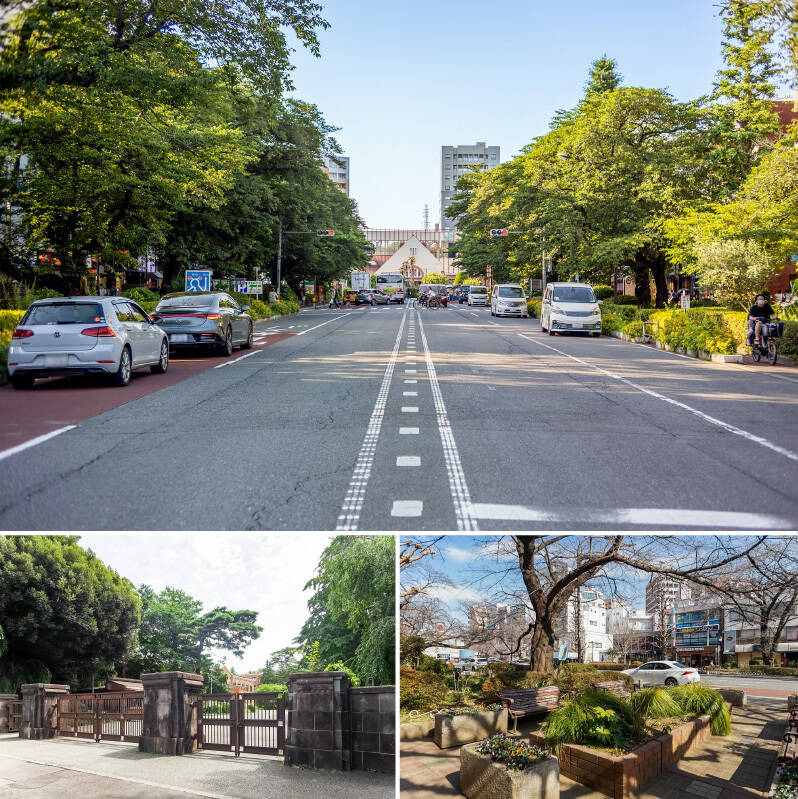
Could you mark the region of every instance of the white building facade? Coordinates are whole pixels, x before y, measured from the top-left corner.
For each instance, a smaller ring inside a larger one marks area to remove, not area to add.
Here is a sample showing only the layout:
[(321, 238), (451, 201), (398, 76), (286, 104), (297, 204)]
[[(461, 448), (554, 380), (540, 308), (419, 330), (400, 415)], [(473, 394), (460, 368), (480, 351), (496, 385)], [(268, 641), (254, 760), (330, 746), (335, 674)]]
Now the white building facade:
[(474, 145), (442, 146), (440, 176), (441, 181), (440, 204), (440, 229), (445, 232), (457, 230), (455, 221), (447, 217), (446, 211), (451, 202), (455, 192), (455, 184), (461, 176), (471, 171), (476, 166), (483, 170), (488, 170), (500, 165), (500, 146), (487, 146), (485, 142), (478, 142)]

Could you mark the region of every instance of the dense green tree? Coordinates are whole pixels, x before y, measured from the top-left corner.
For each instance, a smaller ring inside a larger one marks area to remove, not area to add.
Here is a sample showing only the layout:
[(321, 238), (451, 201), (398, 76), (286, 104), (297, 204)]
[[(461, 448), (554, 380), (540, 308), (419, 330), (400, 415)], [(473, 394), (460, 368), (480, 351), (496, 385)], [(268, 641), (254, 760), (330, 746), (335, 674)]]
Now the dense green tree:
[(7, 677), (3, 684), (17, 683), (35, 675), (49, 675), (53, 681), (83, 687), (116, 671), (124, 662), (132, 647), (141, 612), (141, 603), (132, 585), (124, 578), (105, 566), (89, 551), (83, 550), (74, 536), (9, 536), (0, 538), (0, 623), (5, 635), (8, 650), (0, 659), (0, 677)]
[(303, 670), (303, 657), (301, 647), (285, 647), (272, 653), (260, 673), (260, 679), (262, 683), (285, 683), (289, 675)]
[(247, 646), (259, 637), (263, 629), (256, 624), (258, 613), (248, 610), (231, 610), (222, 606), (203, 613), (202, 603), (180, 590), (168, 587), (158, 594), (146, 585), (138, 589), (142, 602), (142, 612), (137, 651), (129, 664), (129, 672), (133, 674), (169, 670), (185, 670), (198, 672), (202, 668), (203, 658), (210, 650), (225, 651), (240, 657)]
[(613, 59), (608, 58), (606, 54), (591, 64), (590, 74), (585, 86), (585, 97), (589, 98), (615, 90), (622, 84), (622, 77), (617, 70), (617, 62)]

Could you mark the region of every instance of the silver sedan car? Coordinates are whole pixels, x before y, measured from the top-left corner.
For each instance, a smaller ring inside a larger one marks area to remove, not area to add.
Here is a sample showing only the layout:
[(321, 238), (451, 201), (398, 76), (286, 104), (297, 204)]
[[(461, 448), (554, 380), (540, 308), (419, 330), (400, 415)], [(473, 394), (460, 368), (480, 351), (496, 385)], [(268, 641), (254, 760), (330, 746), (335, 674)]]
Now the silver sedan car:
[(254, 329), (252, 318), (246, 312), (247, 306), (241, 307), (227, 292), (183, 292), (166, 295), (158, 303), (153, 313), (153, 318), (167, 332), (171, 348), (195, 347), (212, 348), (218, 355), (229, 356), (238, 344), (245, 350), (252, 346)]
[(31, 388), (37, 378), (86, 374), (109, 374), (114, 385), (124, 386), (129, 383), (132, 370), (149, 366), (153, 373), (166, 373), (169, 362), (169, 349), (167, 335), (136, 303), (123, 297), (86, 297), (41, 299), (31, 305), (13, 332), (8, 355), (8, 371), (12, 385), (18, 389)]

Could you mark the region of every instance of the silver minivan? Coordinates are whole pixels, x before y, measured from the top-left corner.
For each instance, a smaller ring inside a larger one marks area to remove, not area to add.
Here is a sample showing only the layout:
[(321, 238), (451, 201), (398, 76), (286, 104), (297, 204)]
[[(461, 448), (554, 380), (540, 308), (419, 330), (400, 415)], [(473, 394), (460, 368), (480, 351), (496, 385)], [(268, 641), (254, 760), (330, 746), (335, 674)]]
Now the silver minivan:
[(576, 282), (554, 282), (547, 285), (542, 302), (540, 319), (541, 331), (550, 335), (566, 332), (584, 332), (597, 337), (601, 335), (601, 308), (590, 285)]
[(493, 286), (490, 309), (493, 316), (516, 315), (523, 317), (528, 317), (527, 298), (522, 286), (518, 284), (498, 284)]
[(488, 290), (486, 286), (475, 286), (471, 285), (467, 301), (468, 306), (475, 306), (479, 305), (484, 306), (488, 306)]

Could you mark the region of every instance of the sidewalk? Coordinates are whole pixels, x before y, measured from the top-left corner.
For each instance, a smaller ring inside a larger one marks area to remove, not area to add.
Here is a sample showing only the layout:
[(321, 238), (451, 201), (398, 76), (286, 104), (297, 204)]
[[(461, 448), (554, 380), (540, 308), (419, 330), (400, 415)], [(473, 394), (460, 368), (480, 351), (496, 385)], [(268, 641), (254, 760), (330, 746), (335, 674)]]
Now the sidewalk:
[[(786, 720), (786, 708), (783, 702), (774, 703), (767, 700), (761, 702), (751, 702), (746, 709), (734, 708), (732, 718), (732, 731), (729, 737), (711, 737), (647, 787), (638, 799), (759, 799), (768, 795), (772, 771)], [(441, 750), (429, 739), (401, 743), (401, 772), (400, 787), (402, 799), (435, 799), (445, 796), (459, 797), (459, 749)], [(604, 795), (561, 776), (561, 799), (606, 799)], [(531, 724), (524, 728), (524, 738), (539, 725)]]
[(394, 776), (360, 772), (339, 773), (286, 767), (280, 758), (254, 756), (237, 758), (223, 753), (206, 753), (178, 756), (161, 756), (142, 753), (132, 744), (61, 739), (42, 741), (21, 740), (17, 735), (1, 735), (0, 740), (0, 799), (130, 799), (190, 799), (195, 796), (210, 799), (288, 799), (301, 796), (310, 799), (387, 799), (394, 796)]

